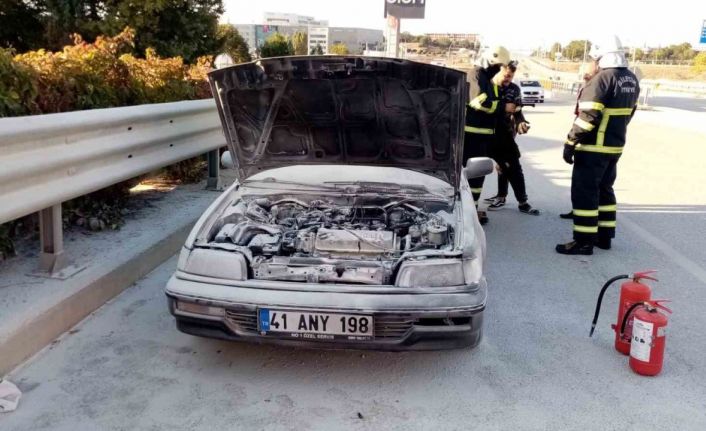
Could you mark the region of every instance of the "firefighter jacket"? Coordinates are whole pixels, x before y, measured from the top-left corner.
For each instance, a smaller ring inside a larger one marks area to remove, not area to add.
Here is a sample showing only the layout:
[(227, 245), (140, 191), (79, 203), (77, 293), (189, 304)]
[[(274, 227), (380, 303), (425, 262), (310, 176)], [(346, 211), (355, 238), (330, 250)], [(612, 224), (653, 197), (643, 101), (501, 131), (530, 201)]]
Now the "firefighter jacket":
[(505, 107), (505, 102), (501, 100), (498, 87), (492, 83), (490, 74), (486, 69), (476, 66), (470, 74), (470, 96), (466, 111), (466, 124), (465, 131), (470, 133), (486, 135), (493, 135), (499, 119), (504, 115)]
[(610, 68), (602, 70), (587, 83), (581, 94), (578, 105), (579, 113), (568, 135), (567, 144), (575, 146), (576, 151), (582, 151), (613, 155), (620, 155), (625, 144), (627, 127), (635, 111), (639, 95), (639, 85), (636, 77), (628, 68)]

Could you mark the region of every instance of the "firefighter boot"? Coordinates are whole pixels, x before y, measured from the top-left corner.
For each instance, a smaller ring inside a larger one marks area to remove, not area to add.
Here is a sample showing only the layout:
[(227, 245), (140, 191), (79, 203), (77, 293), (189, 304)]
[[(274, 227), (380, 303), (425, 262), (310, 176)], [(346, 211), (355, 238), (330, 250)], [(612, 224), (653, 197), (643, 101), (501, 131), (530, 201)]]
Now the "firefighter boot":
[(589, 243), (581, 243), (574, 241), (568, 243), (564, 244), (558, 244), (556, 247), (556, 251), (561, 254), (570, 255), (593, 255), (593, 245)]
[(599, 236), (595, 245), (599, 248), (605, 250), (610, 250), (611, 248), (611, 238), (609, 237)]

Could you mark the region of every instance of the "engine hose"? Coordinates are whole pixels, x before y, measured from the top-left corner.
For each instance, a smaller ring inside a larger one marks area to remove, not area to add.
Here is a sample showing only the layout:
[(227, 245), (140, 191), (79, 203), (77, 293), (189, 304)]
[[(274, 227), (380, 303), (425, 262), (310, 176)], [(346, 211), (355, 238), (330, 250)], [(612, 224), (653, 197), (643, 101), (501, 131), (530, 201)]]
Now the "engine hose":
[(631, 314), (637, 307), (650, 304), (647, 302), (638, 302), (633, 304), (627, 309), (627, 310), (623, 318), (620, 329), (620, 339), (623, 339), (623, 336), (628, 319)]
[(597, 322), (600, 311), (601, 306), (603, 297), (608, 287), (617, 280), (630, 278), (630, 275), (626, 274), (622, 274), (624, 275), (619, 275), (612, 278), (607, 281), (604, 285), (600, 291), (597, 302), (590, 332), (589, 337), (591, 337), (594, 332)]

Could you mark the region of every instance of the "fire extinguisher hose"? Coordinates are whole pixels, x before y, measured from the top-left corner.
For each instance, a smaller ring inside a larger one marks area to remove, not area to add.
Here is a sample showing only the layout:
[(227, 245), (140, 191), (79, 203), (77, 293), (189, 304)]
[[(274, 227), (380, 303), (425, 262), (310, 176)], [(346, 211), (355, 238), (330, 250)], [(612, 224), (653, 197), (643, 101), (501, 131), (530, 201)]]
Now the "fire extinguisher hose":
[(626, 325), (629, 318), (629, 317), (632, 313), (637, 307), (646, 305), (651, 304), (648, 302), (638, 302), (633, 304), (627, 309), (625, 314), (621, 323), (620, 332), (620, 337), (622, 340)]
[(619, 275), (612, 278), (607, 281), (604, 285), (600, 291), (597, 302), (590, 332), (589, 337), (591, 337), (594, 332), (597, 322), (601, 307), (603, 297), (607, 289), (610, 285), (616, 281), (623, 279), (627, 279), (631, 277), (631, 276), (627, 274), (622, 274), (624, 275)]

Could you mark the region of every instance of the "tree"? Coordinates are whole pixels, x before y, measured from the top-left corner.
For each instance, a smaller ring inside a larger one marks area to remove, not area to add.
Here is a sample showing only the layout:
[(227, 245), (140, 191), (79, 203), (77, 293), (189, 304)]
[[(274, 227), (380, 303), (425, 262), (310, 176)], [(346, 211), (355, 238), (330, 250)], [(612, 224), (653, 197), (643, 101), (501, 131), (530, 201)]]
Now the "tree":
[(417, 38), (417, 37), (406, 31), (399, 34), (399, 42), (404, 43), (416, 42)]
[(586, 49), (590, 50), (591, 44), (590, 42), (583, 40), (573, 40), (563, 48), (562, 53), (563, 57), (574, 61), (579, 60), (583, 60), (584, 56), (585, 50)]
[(435, 44), (436, 45), (442, 48), (448, 48), (452, 45), (452, 41), (448, 38), (441, 38), (437, 40)]
[(633, 53), (633, 60), (635, 61), (639, 61), (643, 60), (646, 56), (645, 51), (639, 48), (636, 48)]
[(317, 43), (316, 46), (311, 49), (310, 54), (311, 55), (322, 55), (324, 54), (322, 46), (321, 47), (320, 43)]
[(339, 55), (345, 55), (349, 54), (349, 51), (346, 45), (341, 43), (339, 43), (332, 45), (329, 49), (329, 53)]
[(431, 44), (431, 38), (427, 36), (421, 36), (418, 40), (421, 46), (425, 47), (429, 47)]
[(260, 55), (262, 58), (286, 56), (294, 55), (294, 49), (290, 40), (280, 33), (275, 33), (267, 39), (260, 50)]
[(22, 52), (42, 46), (43, 32), (43, 26), (40, 15), (42, 11), (38, 1), (14, 0), (0, 0), (0, 47), (13, 47), (17, 52)]
[(218, 38), (221, 44), (221, 51), (229, 55), (235, 63), (241, 63), (248, 62), (252, 60), (251, 56), (249, 52), (249, 48), (247, 44), (235, 27), (229, 24), (222, 24), (218, 26)]
[(550, 56), (552, 60), (555, 60), (555, 56), (557, 52), (561, 52), (562, 51), (562, 47), (560, 43), (556, 42), (551, 46), (550, 51)]
[(292, 37), (292, 43), (294, 50), (295, 55), (307, 55), (307, 35), (303, 32), (296, 32)]
[[(222, 44), (217, 36), (219, 16), (224, 12), (222, 0), (105, 0), (101, 2), (105, 8), (104, 21), (101, 25), (106, 34), (118, 34), (126, 25), (136, 30), (136, 38), (135, 43), (137, 52), (142, 53), (149, 47), (154, 48), (159, 56), (165, 57), (182, 56), (187, 63), (193, 63), (199, 56), (217, 54)], [(51, 0), (62, 2), (67, 0)]]

